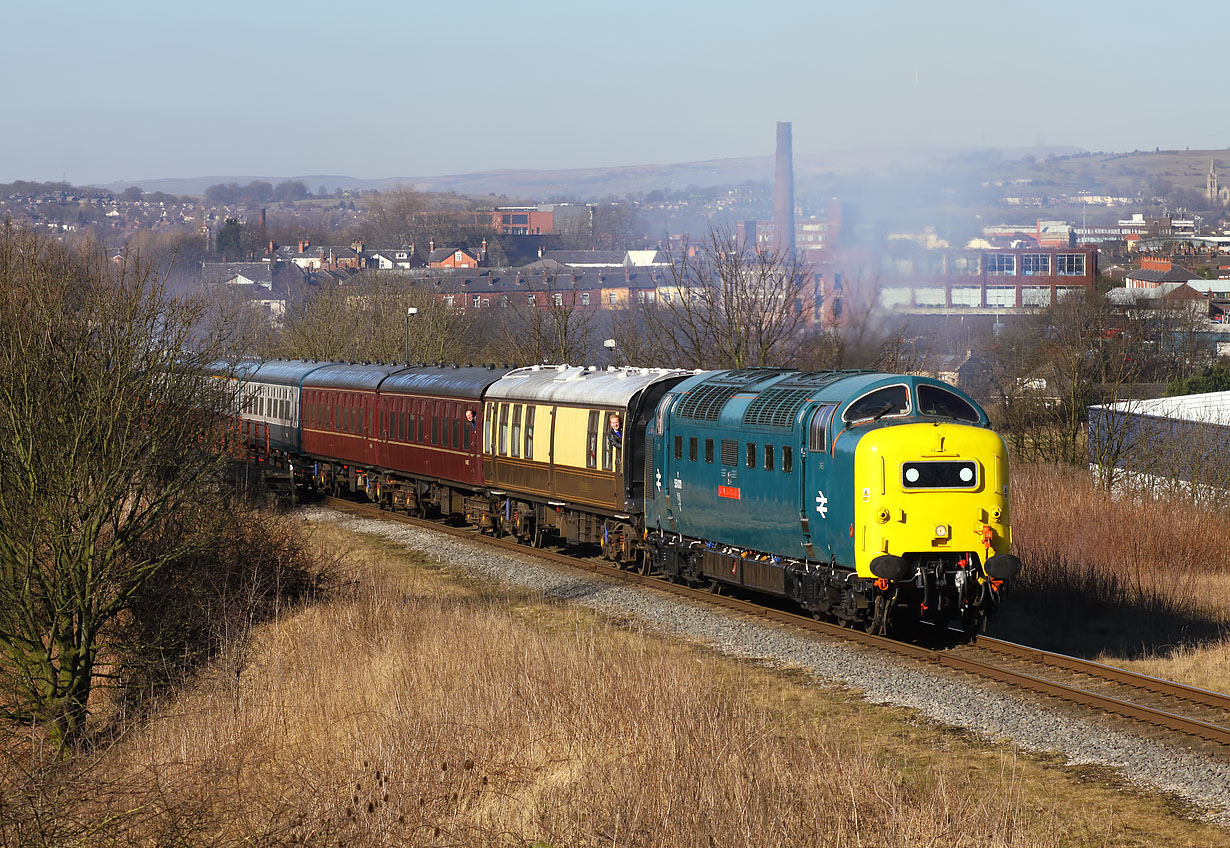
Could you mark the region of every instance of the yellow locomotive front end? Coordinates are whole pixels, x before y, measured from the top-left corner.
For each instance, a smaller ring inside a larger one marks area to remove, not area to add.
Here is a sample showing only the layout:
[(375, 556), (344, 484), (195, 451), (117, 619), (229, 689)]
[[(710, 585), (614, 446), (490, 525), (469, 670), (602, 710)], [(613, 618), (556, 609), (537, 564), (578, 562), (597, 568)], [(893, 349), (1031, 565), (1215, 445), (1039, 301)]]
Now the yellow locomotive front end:
[(1001, 583), (1019, 572), (1020, 561), (1009, 552), (1012, 539), (1008, 501), (1008, 463), (1003, 439), (987, 428), (949, 421), (931, 421), (884, 427), (865, 433), (855, 449), (854, 475), (855, 563), (858, 576), (873, 579), (890, 598), (889, 607), (897, 617), (920, 618), (942, 623), (959, 616), (967, 630), (977, 627), (996, 605)]

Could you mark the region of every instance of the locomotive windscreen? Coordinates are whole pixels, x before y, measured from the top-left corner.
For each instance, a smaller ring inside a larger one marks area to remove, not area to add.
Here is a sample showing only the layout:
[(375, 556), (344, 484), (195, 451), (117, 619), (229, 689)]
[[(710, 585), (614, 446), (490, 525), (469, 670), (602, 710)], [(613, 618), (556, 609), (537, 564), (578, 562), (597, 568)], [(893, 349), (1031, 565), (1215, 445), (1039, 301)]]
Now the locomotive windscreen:
[(902, 486), (908, 489), (939, 489), (943, 488), (966, 489), (975, 487), (978, 481), (977, 464), (971, 461), (929, 461), (925, 462), (907, 462), (902, 464)]

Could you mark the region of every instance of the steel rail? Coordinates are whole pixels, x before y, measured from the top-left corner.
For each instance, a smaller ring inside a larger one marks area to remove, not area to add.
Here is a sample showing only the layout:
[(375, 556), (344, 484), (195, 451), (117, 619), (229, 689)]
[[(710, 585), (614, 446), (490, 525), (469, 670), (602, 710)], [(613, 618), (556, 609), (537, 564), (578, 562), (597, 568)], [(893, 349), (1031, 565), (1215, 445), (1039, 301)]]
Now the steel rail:
[[(695, 589), (592, 560), (583, 559), (497, 537), (480, 534), (470, 527), (459, 527), (382, 510), (378, 507), (326, 496), (322, 501), (329, 507), (365, 517), (389, 520), (472, 540), (476, 539), (504, 550), (625, 581), (747, 615), (874, 647), (897, 655), (1004, 683), (1037, 694), (1042, 694), (1230, 747), (1230, 728), (1060, 683), (947, 651), (928, 648), (821, 621), (806, 615), (777, 609), (703, 589)], [(1109, 666), (980, 636), (977, 645), (991, 652), (1087, 674), (1149, 692), (1225, 709), (1230, 715), (1230, 697)]]

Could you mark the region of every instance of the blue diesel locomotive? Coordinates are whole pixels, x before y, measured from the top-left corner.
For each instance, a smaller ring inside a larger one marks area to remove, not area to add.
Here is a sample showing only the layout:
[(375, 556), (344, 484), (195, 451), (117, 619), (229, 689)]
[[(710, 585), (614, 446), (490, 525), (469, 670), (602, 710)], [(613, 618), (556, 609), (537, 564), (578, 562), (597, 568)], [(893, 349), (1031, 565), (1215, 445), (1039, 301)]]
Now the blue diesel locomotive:
[(1002, 581), (1017, 574), (1021, 562), (1009, 552), (1008, 475), (1006, 447), (974, 400), (946, 384), (929, 378), (856, 371), (808, 373), (763, 368), (702, 373), (673, 386), (660, 403), (646, 433), (645, 544), (655, 568), (675, 580), (695, 585), (735, 585), (792, 599), (815, 615), (883, 634), (904, 633), (921, 620), (944, 624), (956, 619), (974, 633), (997, 604)]

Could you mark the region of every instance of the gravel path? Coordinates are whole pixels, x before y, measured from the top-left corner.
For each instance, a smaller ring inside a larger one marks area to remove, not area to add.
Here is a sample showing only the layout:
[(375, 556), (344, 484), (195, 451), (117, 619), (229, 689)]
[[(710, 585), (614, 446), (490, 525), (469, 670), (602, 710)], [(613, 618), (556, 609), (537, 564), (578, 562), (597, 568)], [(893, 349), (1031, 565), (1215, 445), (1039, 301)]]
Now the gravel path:
[(935, 722), (965, 728), (988, 739), (1005, 740), (1029, 751), (1059, 751), (1073, 764), (1093, 764), (1118, 768), (1125, 778), (1144, 787), (1174, 792), (1206, 812), (1209, 819), (1230, 826), (1230, 764), (1100, 725), (1091, 720), (1049, 710), (1027, 696), (1019, 699), (954, 678), (909, 667), (856, 646), (817, 640), (762, 624), (736, 619), (628, 585), (545, 566), (529, 559), (440, 533), (391, 522), (359, 518), (315, 506), (297, 513), (308, 521), (332, 522), (355, 532), (374, 534), (402, 544), (438, 561), (558, 599), (578, 603), (610, 615), (635, 616), (651, 629), (705, 644), (729, 655), (810, 669), (820, 681), (837, 682), (862, 692), (868, 702), (913, 708)]

